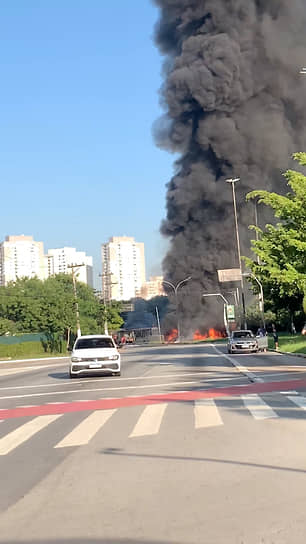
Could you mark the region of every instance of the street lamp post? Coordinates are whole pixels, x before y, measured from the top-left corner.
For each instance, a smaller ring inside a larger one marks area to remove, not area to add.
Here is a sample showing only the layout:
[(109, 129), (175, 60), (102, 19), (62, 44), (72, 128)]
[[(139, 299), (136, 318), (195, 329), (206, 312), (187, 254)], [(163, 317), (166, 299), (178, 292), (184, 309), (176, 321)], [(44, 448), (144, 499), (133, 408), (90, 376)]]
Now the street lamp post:
[(225, 298), (223, 294), (219, 293), (205, 293), (207, 294), (203, 294), (202, 297), (214, 297), (216, 296), (221, 297), (224, 302), (224, 323), (225, 329), (229, 338), (230, 335), (230, 332), (227, 317), (227, 313), (226, 309), (229, 303), (227, 299)]
[(230, 178), (225, 181), (231, 184), (232, 188), (233, 203), (234, 211), (235, 226), (237, 246), (238, 257), (239, 265), (241, 276), (241, 288), (242, 300), (243, 314), (244, 328), (247, 330), (245, 301), (244, 286), (242, 271), (240, 241), (238, 225), (238, 221), (236, 201), (235, 186), (236, 182), (240, 181), (240, 178)]
[[(254, 201), (254, 208), (255, 224), (256, 228), (255, 233), (255, 238), (257, 242), (259, 241), (258, 226), (258, 210), (257, 208), (258, 202), (256, 198)], [(257, 257), (257, 262), (260, 266), (260, 258), (258, 254)]]
[(189, 276), (188, 277), (183, 280), (182, 280), (175, 285), (169, 281), (164, 280), (162, 283), (166, 284), (172, 288), (175, 294), (176, 309), (177, 321), (178, 341), (180, 341), (181, 334), (180, 327), (180, 323), (178, 305), (178, 295), (177, 293), (180, 286), (186, 282), (192, 279), (192, 278), (193, 277)]
[(252, 278), (256, 281), (258, 285), (260, 290), (259, 303), (259, 308), (261, 312), (262, 316), (262, 321), (264, 329), (265, 329), (265, 324), (264, 307), (264, 303), (263, 286), (262, 284), (254, 274), (250, 272), (247, 272), (243, 274), (243, 276)]

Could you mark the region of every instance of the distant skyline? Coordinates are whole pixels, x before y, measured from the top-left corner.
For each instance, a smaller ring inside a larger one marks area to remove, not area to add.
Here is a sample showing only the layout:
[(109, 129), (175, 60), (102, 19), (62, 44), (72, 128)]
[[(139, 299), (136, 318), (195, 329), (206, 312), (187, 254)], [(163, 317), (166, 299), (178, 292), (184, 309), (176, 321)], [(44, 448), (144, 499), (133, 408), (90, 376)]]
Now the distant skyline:
[(69, 246), (93, 255), (96, 285), (101, 267), (101, 245), (112, 236), (131, 236), (145, 244), (147, 276), (159, 273), (167, 242), (159, 235), (160, 223), (165, 214), (165, 185), (171, 177), (174, 157), (156, 148), (152, 135), (152, 124), (162, 113), (159, 102), (162, 60), (152, 40), (158, 10), (148, 0), (118, 1), (114, 4), (93, 0), (89, 3), (82, 0), (54, 0), (50, 3), (30, 0), (23, 4), (22, 0), (2, 5), (0, 37), (2, 54), (2, 79), (0, 109), (2, 130), (0, 134), (0, 163), (1, 197), (0, 239), (16, 234), (33, 235), (34, 239), (43, 241), (46, 249)]

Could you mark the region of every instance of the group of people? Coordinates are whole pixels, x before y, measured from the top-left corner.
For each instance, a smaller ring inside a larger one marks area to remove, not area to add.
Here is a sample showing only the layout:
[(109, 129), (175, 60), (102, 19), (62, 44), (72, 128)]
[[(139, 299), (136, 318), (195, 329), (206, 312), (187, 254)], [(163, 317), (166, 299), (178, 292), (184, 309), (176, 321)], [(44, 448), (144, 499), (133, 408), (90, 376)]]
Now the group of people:
[(122, 347), (126, 345), (127, 343), (130, 344), (134, 343), (135, 341), (135, 337), (134, 333), (129, 333), (131, 334), (124, 334), (121, 336), (116, 334), (112, 335), (113, 339), (115, 343), (118, 347)]

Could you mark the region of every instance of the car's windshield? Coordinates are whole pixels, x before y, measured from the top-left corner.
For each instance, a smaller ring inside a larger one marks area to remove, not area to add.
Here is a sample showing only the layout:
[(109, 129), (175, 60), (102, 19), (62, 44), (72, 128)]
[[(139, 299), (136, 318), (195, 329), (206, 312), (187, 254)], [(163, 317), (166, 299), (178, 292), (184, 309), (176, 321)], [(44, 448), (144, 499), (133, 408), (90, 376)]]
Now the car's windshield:
[(253, 338), (254, 335), (253, 334), (251, 331), (237, 331), (233, 333), (233, 338)]
[(75, 349), (84, 349), (103, 348), (114, 348), (114, 346), (113, 341), (109, 338), (85, 338), (77, 340), (77, 341), (75, 345)]

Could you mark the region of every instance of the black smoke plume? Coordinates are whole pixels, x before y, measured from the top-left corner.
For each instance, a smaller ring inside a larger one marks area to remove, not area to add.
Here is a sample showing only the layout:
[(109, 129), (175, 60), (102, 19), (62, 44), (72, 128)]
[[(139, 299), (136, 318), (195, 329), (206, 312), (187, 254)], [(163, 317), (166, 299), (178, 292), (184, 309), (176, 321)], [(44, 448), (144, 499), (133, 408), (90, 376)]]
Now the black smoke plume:
[(218, 288), (217, 269), (238, 267), (234, 228), (231, 187), (224, 182), (227, 177), (238, 176), (241, 180), (236, 186), (243, 254), (248, 254), (250, 233), (247, 227), (254, 222), (252, 203), (245, 203), (245, 194), (256, 187), (281, 192), (286, 189), (281, 173), (288, 167), (292, 152), (306, 149), (306, 80), (298, 72), (306, 62), (306, 0), (154, 0), (160, 10), (160, 18), (157, 24), (155, 38), (161, 53), (165, 55), (164, 72), (165, 78), (161, 93), (165, 114), (155, 125), (155, 136), (158, 144), (180, 155), (175, 164), (175, 173), (167, 187), (167, 216), (162, 225), (162, 233), (170, 238), (170, 248), (164, 262), (164, 276), (176, 283), (190, 274), (194, 280), (181, 290), (181, 302), (186, 324), (199, 325), (205, 320), (205, 308), (201, 303), (201, 294)]

